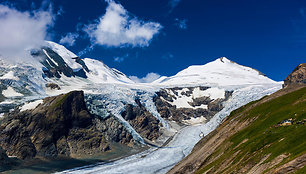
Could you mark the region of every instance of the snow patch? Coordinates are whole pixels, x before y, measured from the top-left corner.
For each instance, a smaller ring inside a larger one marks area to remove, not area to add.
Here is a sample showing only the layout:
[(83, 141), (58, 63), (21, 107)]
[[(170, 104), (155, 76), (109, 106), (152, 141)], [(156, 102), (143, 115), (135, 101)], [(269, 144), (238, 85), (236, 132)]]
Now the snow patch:
[(9, 79), (18, 81), (20, 79), (16, 76), (15, 75), (13, 71), (9, 71), (9, 72), (0, 77), (0, 79)]
[(198, 87), (193, 90), (193, 95), (192, 93), (193, 98), (197, 98), (204, 97), (204, 96), (214, 100), (220, 98), (220, 99), (224, 99), (225, 98), (224, 94), (225, 96), (225, 91), (224, 89), (216, 88), (209, 88), (203, 91), (204, 90), (200, 90), (200, 87)]
[(207, 119), (205, 117), (201, 116), (201, 117), (194, 118), (192, 117), (188, 120), (183, 120), (183, 122), (188, 124), (189, 125), (193, 125), (203, 123), (205, 123)]
[[(57, 62), (52, 59), (54, 58), (51, 58), (45, 49), (42, 49), (45, 55), (57, 66), (59, 66)], [(50, 62), (48, 62), (50, 65), (51, 66)]]
[(38, 105), (43, 103), (43, 100), (38, 100), (24, 104), (20, 109), (20, 112), (27, 110), (35, 109)]
[(18, 97), (23, 96), (23, 94), (16, 92), (12, 87), (8, 87), (7, 89), (2, 91), (2, 94), (6, 97)]

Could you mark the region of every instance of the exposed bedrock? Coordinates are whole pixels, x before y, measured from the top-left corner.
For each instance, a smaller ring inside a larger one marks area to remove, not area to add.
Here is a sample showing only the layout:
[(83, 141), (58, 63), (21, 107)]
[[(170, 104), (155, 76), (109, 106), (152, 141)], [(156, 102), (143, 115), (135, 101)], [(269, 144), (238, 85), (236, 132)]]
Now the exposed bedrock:
[(159, 120), (154, 117), (151, 113), (147, 111), (145, 107), (141, 104), (139, 100), (136, 99), (135, 101), (137, 105), (138, 106), (134, 106), (130, 104), (127, 104), (126, 107), (125, 111), (121, 114), (125, 120), (127, 120), (132, 127), (144, 138), (151, 140), (155, 140), (161, 135), (160, 128), (162, 126), (159, 122)]
[(105, 151), (110, 150), (109, 142), (118, 142), (131, 145), (133, 142), (132, 137), (118, 121), (112, 116), (102, 119), (91, 114), (88, 111), (85, 104), (83, 91), (73, 91), (71, 92), (54, 97), (48, 97), (44, 99), (42, 104), (40, 104), (34, 109), (21, 112), (17, 110), (11, 113), (2, 120), (1, 119), (0, 134), (0, 145), (6, 152), (9, 156), (16, 156), (21, 159), (30, 159), (36, 157), (53, 158), (61, 155), (69, 157), (75, 157), (94, 154), (98, 154)]
[[(177, 87), (173, 88), (161, 89), (153, 99), (155, 103), (157, 109), (160, 114), (163, 118), (185, 124), (192, 124), (190, 119), (196, 119), (202, 117), (207, 121), (213, 117), (217, 112), (221, 111), (224, 107), (223, 102), (228, 100), (232, 96), (233, 91), (225, 91), (221, 92), (221, 94), (219, 98), (209, 95), (209, 93), (205, 94), (206, 90), (211, 89), (210, 87), (195, 87), (181, 88)], [(199, 122), (203, 122), (203, 118), (201, 121), (195, 121), (195, 123)], [(220, 93), (220, 91), (216, 92)]]

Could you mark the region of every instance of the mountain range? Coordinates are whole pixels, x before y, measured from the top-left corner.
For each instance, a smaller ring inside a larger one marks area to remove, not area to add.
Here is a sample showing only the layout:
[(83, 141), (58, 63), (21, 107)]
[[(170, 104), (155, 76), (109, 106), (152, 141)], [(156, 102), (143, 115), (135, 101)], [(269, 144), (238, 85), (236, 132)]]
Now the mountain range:
[[(126, 151), (142, 152), (107, 165), (90, 166), (83, 169), (73, 169), (67, 172), (96, 172), (115, 173), (119, 172), (136, 173), (165, 173), (191, 152), (194, 145), (204, 136), (212, 131), (234, 110), (248, 103), (273, 93), (282, 88), (283, 82), (277, 82), (270, 79), (262, 73), (252, 68), (240, 65), (223, 57), (204, 65), (191, 66), (170, 77), (162, 77), (150, 83), (137, 83), (133, 81), (120, 71), (109, 67), (102, 62), (94, 59), (86, 58), (81, 59), (63, 46), (47, 40), (44, 46), (30, 51), (32, 62), (22, 63), (11, 63), (2, 57), (0, 64), (0, 91), (1, 141), (0, 145), (7, 155), (18, 161), (34, 161), (40, 159), (49, 159), (70, 158), (79, 159), (90, 158), (120, 151), (120, 149), (130, 149)], [(51, 168), (51, 172), (77, 167), (68, 165), (64, 169)], [(127, 155), (131, 153), (121, 153), (117, 157)], [(5, 170), (16, 167), (8, 165)]]

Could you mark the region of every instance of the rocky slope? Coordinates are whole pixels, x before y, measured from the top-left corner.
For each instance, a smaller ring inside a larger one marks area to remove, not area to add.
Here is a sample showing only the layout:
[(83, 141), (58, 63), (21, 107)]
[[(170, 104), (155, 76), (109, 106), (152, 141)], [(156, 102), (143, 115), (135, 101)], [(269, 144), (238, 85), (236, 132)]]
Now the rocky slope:
[(286, 87), (290, 85), (293, 85), (306, 84), (306, 63), (301, 63), (303, 64), (298, 65), (293, 71), (292, 73), (288, 75), (288, 77), (284, 80), (284, 84), (283, 87)]
[(191, 125), (199, 123), (204, 123), (210, 120), (216, 113), (220, 111), (224, 108), (223, 103), (229, 99), (234, 91), (225, 91), (221, 89), (208, 87), (198, 86), (200, 87), (186, 87), (184, 88), (180, 87), (161, 89), (153, 99), (155, 103), (157, 110), (163, 118), (182, 124)]
[[(294, 172), (301, 173), (305, 172), (306, 159), (305, 138), (306, 128), (305, 124), (306, 118), (306, 94), (306, 85), (299, 83), (305, 79), (291, 80), (290, 85), (279, 91), (258, 101), (252, 102), (232, 112), (228, 118), (215, 130), (201, 140), (194, 148), (192, 153), (174, 167), (167, 173), (290, 173)], [(289, 77), (294, 77), (296, 73), (296, 70)]]
[(126, 145), (133, 145), (133, 141), (132, 137), (118, 121), (112, 116), (102, 119), (89, 113), (84, 102), (84, 95), (82, 91), (72, 91), (67, 94), (63, 94), (55, 97), (47, 97), (34, 109), (27, 110), (20, 112), (17, 110), (11, 113), (10, 113), (1, 120), (0, 131), (0, 145), (6, 152), (9, 156), (16, 156), (20, 159), (31, 159), (36, 157), (49, 158), (54, 158), (60, 156), (77, 157), (95, 154), (96, 155), (105, 151), (111, 150), (110, 143), (113, 142), (119, 142)]

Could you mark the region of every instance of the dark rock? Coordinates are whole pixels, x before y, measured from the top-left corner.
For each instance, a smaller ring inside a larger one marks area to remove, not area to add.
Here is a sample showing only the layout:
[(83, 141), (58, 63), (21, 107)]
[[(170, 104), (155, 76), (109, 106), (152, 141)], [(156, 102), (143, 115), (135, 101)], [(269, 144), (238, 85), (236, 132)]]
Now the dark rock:
[(60, 90), (61, 89), (60, 86), (54, 83), (47, 83), (46, 86), (47, 88)]
[(5, 151), (6, 150), (3, 150), (0, 146), (0, 166), (7, 164), (11, 163), (10, 162), (10, 159), (8, 157)]
[(123, 144), (130, 144), (132, 137), (118, 121), (111, 116), (105, 119), (100, 118), (90, 114), (86, 107), (84, 100), (84, 95), (82, 91), (72, 91), (72, 92), (54, 97), (49, 97), (45, 98), (43, 103), (39, 105), (34, 109), (21, 112), (14, 111), (5, 117), (2, 121), (0, 127), (0, 145), (9, 155), (16, 156), (21, 159), (30, 159), (35, 157), (54, 158), (60, 155), (71, 157), (75, 157), (85, 155), (97, 154), (110, 149), (109, 143), (113, 141), (122, 143)]
[(124, 112), (122, 112), (122, 115), (130, 124), (141, 136), (150, 140), (156, 140), (161, 134), (159, 130), (160, 127), (159, 120), (157, 119), (149, 112), (146, 109), (140, 102), (140, 101), (136, 99), (135, 101), (137, 105), (138, 106), (134, 106), (130, 104), (127, 104)]
[(284, 81), (283, 88), (284, 88), (291, 85), (306, 84), (306, 63), (302, 63), (296, 67), (292, 72), (292, 73), (288, 75), (286, 79)]

